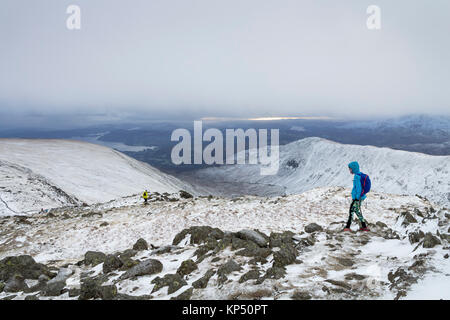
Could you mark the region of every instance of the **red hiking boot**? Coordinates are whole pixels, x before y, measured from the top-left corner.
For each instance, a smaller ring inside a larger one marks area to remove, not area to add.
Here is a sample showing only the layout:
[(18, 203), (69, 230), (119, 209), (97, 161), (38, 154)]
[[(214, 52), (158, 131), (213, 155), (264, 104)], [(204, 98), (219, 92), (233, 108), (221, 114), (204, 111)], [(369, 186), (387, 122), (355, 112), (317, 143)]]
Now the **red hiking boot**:
[(349, 228), (345, 228), (343, 229), (344, 233), (346, 231), (351, 232), (353, 231)]
[(370, 231), (370, 229), (366, 227), (364, 228), (360, 228), (359, 231)]

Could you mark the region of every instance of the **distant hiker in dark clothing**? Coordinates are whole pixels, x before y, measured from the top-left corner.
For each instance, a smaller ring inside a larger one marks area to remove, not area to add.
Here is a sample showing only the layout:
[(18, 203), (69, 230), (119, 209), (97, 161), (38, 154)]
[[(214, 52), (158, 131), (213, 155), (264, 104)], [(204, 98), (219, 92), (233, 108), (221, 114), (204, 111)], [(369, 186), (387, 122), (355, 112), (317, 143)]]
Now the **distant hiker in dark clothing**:
[(360, 172), (358, 162), (354, 161), (356, 162), (351, 162), (348, 166), (351, 174), (354, 174), (352, 194), (352, 202), (350, 206), (349, 213), (349, 217), (344, 231), (351, 231), (350, 227), (354, 213), (356, 214), (361, 223), (360, 231), (370, 231), (367, 227), (366, 222), (362, 214), (361, 209), (361, 205), (362, 201), (366, 199), (366, 194), (370, 189), (370, 180), (368, 176)]
[(144, 204), (148, 204), (147, 203), (149, 196), (148, 192), (149, 191), (145, 190), (142, 196), (142, 197), (144, 200)]

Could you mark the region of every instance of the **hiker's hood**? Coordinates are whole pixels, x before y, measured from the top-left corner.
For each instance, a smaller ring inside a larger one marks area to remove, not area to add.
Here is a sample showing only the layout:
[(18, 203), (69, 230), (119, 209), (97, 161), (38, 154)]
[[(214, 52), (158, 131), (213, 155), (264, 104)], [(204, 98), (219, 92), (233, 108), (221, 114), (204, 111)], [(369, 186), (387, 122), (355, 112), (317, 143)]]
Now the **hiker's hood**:
[(350, 163), (349, 162), (348, 167), (352, 169), (353, 173), (355, 173), (355, 174), (360, 172), (359, 170), (359, 166), (358, 162), (355, 161)]

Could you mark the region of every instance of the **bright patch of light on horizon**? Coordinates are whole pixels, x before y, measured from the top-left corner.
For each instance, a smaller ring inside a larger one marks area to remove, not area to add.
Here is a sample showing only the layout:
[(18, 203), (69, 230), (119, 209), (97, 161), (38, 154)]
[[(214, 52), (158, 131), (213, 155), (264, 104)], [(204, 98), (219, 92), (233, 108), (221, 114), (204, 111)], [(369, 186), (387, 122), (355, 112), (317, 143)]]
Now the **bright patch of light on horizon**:
[(199, 120), (206, 121), (236, 121), (240, 120), (255, 121), (268, 121), (289, 120), (328, 120), (332, 119), (331, 117), (317, 116), (305, 116), (301, 117), (267, 117), (245, 118), (238, 118), (216, 117), (204, 117)]

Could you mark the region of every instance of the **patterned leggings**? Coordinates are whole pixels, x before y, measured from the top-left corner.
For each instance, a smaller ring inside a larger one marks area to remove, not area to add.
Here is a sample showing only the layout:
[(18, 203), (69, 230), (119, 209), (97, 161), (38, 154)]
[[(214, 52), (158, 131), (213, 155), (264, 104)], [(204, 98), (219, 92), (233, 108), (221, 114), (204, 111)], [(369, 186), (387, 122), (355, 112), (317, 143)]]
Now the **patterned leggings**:
[(355, 212), (357, 216), (361, 223), (363, 228), (367, 227), (366, 226), (366, 222), (363, 216), (362, 215), (361, 208), (361, 204), (362, 200), (355, 200), (357, 199), (353, 200), (350, 206), (349, 213), (349, 217), (347, 223), (346, 228), (350, 228), (351, 223), (353, 218), (353, 215)]

